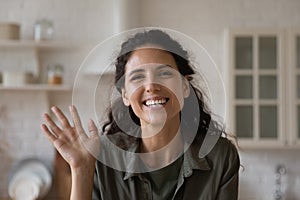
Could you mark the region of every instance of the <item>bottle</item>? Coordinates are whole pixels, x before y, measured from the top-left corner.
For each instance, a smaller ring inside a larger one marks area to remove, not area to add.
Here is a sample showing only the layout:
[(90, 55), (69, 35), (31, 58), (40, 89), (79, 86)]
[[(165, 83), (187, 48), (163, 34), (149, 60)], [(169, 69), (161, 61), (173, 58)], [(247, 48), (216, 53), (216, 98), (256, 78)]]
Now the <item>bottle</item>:
[(63, 66), (59, 64), (52, 64), (48, 66), (48, 84), (53, 85), (58, 85), (63, 83)]

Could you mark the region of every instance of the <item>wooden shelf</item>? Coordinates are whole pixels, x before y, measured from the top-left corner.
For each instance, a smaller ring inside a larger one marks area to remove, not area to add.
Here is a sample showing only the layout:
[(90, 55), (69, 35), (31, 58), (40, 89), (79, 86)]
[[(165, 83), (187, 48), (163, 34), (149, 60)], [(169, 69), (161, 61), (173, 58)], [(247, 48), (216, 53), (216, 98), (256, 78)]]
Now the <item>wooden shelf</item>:
[(68, 85), (57, 85), (39, 84), (28, 84), (17, 86), (5, 86), (1, 84), (0, 85), (0, 91), (67, 91), (72, 91), (72, 87)]
[(28, 48), (47, 49), (66, 48), (77, 48), (75, 47), (80, 45), (70, 42), (61, 41), (49, 40), (43, 40), (39, 41), (31, 40), (0, 40), (0, 47), (13, 48)]

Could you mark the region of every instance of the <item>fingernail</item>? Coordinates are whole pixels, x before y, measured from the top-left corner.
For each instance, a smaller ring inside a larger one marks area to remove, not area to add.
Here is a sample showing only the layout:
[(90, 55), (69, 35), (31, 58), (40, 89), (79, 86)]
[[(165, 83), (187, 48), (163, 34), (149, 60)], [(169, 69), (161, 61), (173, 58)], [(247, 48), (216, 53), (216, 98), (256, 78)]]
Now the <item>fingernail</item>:
[(52, 111), (55, 111), (56, 109), (55, 105), (54, 107), (53, 105), (51, 108)]

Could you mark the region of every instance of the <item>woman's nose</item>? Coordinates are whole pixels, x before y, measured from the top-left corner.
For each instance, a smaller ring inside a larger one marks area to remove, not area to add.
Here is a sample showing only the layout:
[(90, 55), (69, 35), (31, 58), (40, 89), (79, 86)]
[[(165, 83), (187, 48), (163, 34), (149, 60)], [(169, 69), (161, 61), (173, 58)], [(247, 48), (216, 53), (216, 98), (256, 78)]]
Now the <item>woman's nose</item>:
[(148, 73), (144, 83), (144, 87), (146, 91), (146, 92), (150, 92), (159, 91), (161, 87), (161, 85), (159, 83), (161, 82), (160, 77), (155, 75), (155, 73)]
[(152, 83), (149, 83), (144, 86), (146, 91), (147, 92), (151, 93), (152, 92), (159, 91), (161, 86), (159, 84), (151, 82)]

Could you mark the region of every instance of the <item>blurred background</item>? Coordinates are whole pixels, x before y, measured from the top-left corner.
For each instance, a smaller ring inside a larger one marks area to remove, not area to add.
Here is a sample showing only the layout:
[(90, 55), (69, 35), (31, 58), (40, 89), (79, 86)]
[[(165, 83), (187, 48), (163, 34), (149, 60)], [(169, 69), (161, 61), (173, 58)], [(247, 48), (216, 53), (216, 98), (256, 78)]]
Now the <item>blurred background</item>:
[[(225, 84), (227, 112), (225, 121), (228, 131), (238, 137), (242, 167), (240, 171), (240, 200), (300, 199), (300, 161), (299, 157), (300, 147), (300, 0), (225, 0), (188, 0), (184, 1), (176, 0), (59, 0), (0, 0), (0, 199), (9, 199), (9, 190), (13, 193), (22, 182), (13, 175), (20, 171), (20, 161), (30, 158), (39, 159), (33, 165), (41, 171), (37, 176), (39, 180), (48, 177), (41, 190), (45, 199), (68, 199), (68, 189), (64, 189), (69, 183), (69, 171), (40, 130), (41, 116), (53, 105), (58, 105), (66, 112), (72, 101), (72, 88), (76, 73), (88, 52), (96, 45), (113, 35), (132, 28), (153, 26), (173, 29), (184, 33), (203, 45), (217, 65)], [(95, 79), (99, 69), (95, 69), (87, 74), (87, 80)], [(111, 73), (104, 75), (108, 83), (113, 79)], [(81, 102), (86, 104), (86, 97), (82, 96)]]

